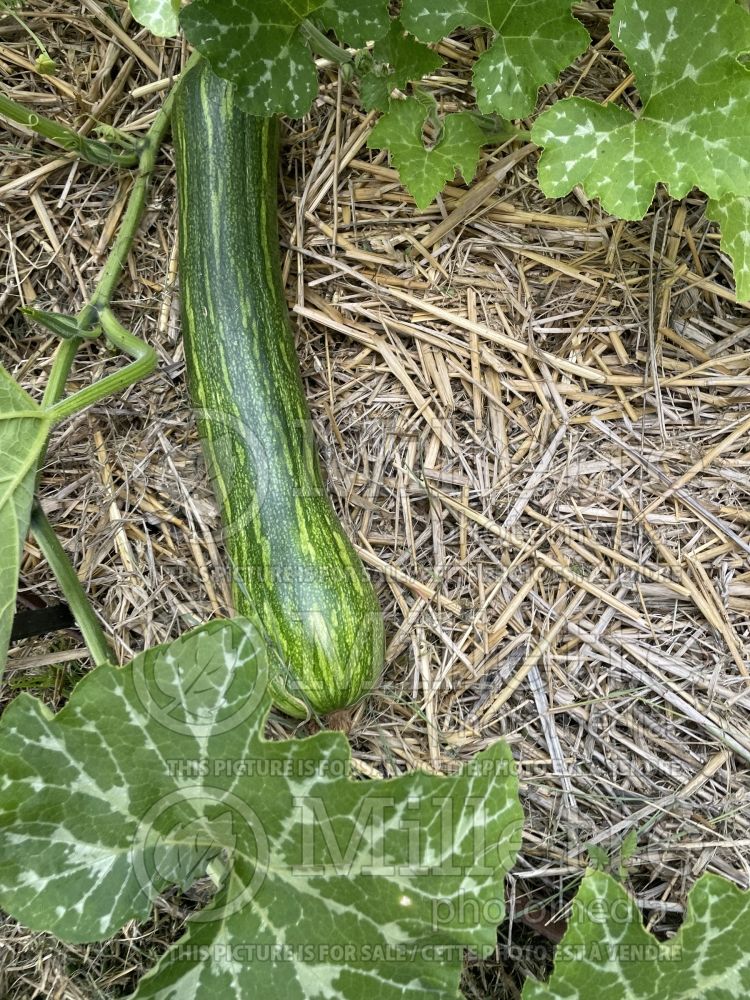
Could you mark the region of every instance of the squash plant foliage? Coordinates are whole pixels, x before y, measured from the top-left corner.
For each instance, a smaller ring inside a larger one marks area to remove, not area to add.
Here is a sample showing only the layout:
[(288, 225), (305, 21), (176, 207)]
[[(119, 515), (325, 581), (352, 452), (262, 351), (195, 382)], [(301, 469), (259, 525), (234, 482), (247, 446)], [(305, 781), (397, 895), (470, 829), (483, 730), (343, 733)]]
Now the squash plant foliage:
[(695, 3), (687, 0), (618, 0), (611, 23), (612, 36), (635, 76), (642, 107), (638, 115), (615, 105), (602, 106), (579, 97), (560, 101), (536, 120), (531, 136), (544, 148), (539, 167), (540, 186), (552, 197), (567, 193), (579, 183), (591, 197), (598, 197), (606, 210), (627, 219), (640, 219), (648, 211), (657, 182), (666, 183), (673, 198), (682, 198), (695, 186), (709, 195), (708, 216), (721, 223), (724, 249), (734, 257), (739, 298), (750, 298), (750, 278), (746, 257), (750, 243), (747, 216), (750, 187), (750, 118), (743, 112), (750, 100), (750, 73), (741, 58), (750, 48), (750, 15), (732, 0), (713, 0)]
[[(208, 900), (137, 989), (136, 1000), (262, 996), (287, 1000), (425, 997), (456, 998), (464, 948), (492, 951), (503, 912), (503, 880), (520, 846), (521, 814), (510, 750), (497, 743), (450, 777), (415, 773), (386, 781), (354, 781), (346, 738), (330, 731), (302, 740), (267, 742), (262, 735), (270, 705), (265, 648), (252, 623), (240, 619), (206, 624), (170, 644), (146, 651), (121, 669), (104, 662), (82, 680), (57, 716), (29, 695), (18, 696), (0, 719), (0, 904), (31, 927), (49, 930), (70, 941), (103, 940), (128, 920), (147, 917), (158, 893), (201, 880)], [(398, 18), (386, 0), (207, 0), (130, 0), (135, 17), (161, 36), (183, 32), (253, 114), (305, 114), (317, 91), (315, 55), (339, 61), (345, 78), (357, 77), (364, 107), (380, 113), (369, 144), (388, 149), (419, 207), (426, 207), (457, 168), (470, 182), (482, 145), (515, 135), (507, 120), (533, 115), (537, 92), (585, 50), (589, 37), (565, 0), (403, 0)], [(552, 197), (581, 185), (607, 209), (633, 219), (647, 211), (657, 182), (679, 197), (696, 185), (710, 196), (708, 212), (722, 227), (724, 249), (734, 255), (739, 296), (750, 297), (750, 175), (745, 52), (750, 50), (749, 14), (730, 0), (616, 0), (611, 32), (634, 74), (643, 108), (637, 113), (574, 98), (556, 103), (532, 123), (532, 137), (543, 149), (539, 180)], [(169, 98), (140, 147), (117, 152), (36, 115), (38, 132), (93, 162), (140, 166), (122, 228), (93, 297), (77, 319), (37, 313), (34, 318), (66, 340), (56, 358), (52, 388), (39, 406), (0, 367), (0, 666), (4, 663), (14, 608), (21, 549), (29, 523), (37, 474), (52, 424), (149, 373), (155, 354), (119, 326), (108, 305), (142, 213), (148, 177), (169, 118)], [(640, 1000), (717, 1000), (748, 994), (750, 897), (722, 879), (706, 875), (691, 891), (685, 924), (674, 940), (660, 944), (644, 929), (633, 900), (610, 876), (592, 872), (583, 879), (549, 984), (526, 983), (526, 1000), (618, 995)], [(458, 27), (485, 29), (488, 45), (473, 67), (478, 110), (444, 115), (418, 82), (443, 65), (434, 43)], [(135, 360), (71, 397), (61, 398), (76, 349), (100, 333)], [(28, 116), (5, 100), (0, 111), (29, 126)]]
[(99, 323), (92, 327), (78, 327), (76, 319), (36, 310), (26, 310), (37, 322), (66, 339), (71, 346), (77, 340), (96, 339), (105, 327), (110, 345), (123, 351), (134, 359), (126, 366), (64, 399), (57, 398), (55, 387), (64, 388), (68, 362), (75, 351), (58, 353), (42, 404), (32, 399), (0, 364), (0, 679), (3, 674), (14, 615), (21, 554), (29, 527), (36, 481), (50, 431), (55, 423), (143, 377), (153, 369), (156, 359), (154, 350), (120, 326), (108, 305), (102, 305)]
[(351, 781), (349, 745), (341, 733), (324, 731), (308, 739), (268, 742), (262, 736), (270, 705), (265, 645), (249, 621), (210, 622), (168, 645), (148, 650), (122, 669), (106, 664), (86, 675), (56, 717), (32, 696), (17, 696), (0, 721), (0, 904), (31, 927), (48, 929), (71, 942), (107, 938), (130, 918), (146, 918), (156, 895), (170, 885), (188, 887), (207, 872), (218, 886), (212, 900), (188, 922), (186, 933), (138, 985), (136, 1000), (263, 997), (273, 1000), (308, 1000), (312, 997), (456, 998), (464, 947), (493, 951), (503, 908), (503, 880), (519, 849), (522, 819), (512, 758), (507, 746), (499, 743), (478, 755), (454, 777), (415, 773), (385, 781)]
[(0, 366), (0, 460), (2, 471), (0, 478), (0, 614), (0, 676), (6, 656), (16, 604), (16, 595), (22, 549), (28, 531), (38, 462), (46, 443), (51, 422), (42, 408)]
[(529, 978), (524, 985), (523, 1000), (559, 1000), (595, 997), (627, 998), (631, 1000), (732, 1000), (750, 995), (750, 892), (744, 892), (721, 877), (707, 874), (700, 878), (689, 893), (684, 921), (676, 936), (662, 943), (646, 930), (634, 900), (613, 876), (591, 870), (586, 874), (574, 900), (570, 922), (556, 953), (554, 973), (546, 985)]
[[(384, 112), (368, 139), (371, 146), (390, 148), (393, 161), (419, 208), (425, 208), (457, 170), (471, 181), (482, 145), (508, 135), (495, 118), (516, 119), (533, 115), (539, 87), (553, 80), (589, 46), (588, 33), (571, 12), (571, 0), (403, 0), (398, 20), (389, 17), (387, 0), (311, 0), (283, 6), (270, 0), (231, 3), (194, 0), (180, 10), (179, 0), (130, 0), (134, 15), (158, 34), (174, 34), (180, 23), (189, 41), (210, 61), (215, 72), (236, 84), (239, 99), (252, 114), (305, 114), (317, 92), (313, 54), (334, 58), (360, 77), (360, 93), (365, 107)], [(556, 198), (581, 185), (589, 197), (599, 198), (604, 209), (626, 219), (640, 219), (647, 211), (659, 182), (680, 199), (696, 186), (709, 196), (707, 216), (721, 225), (723, 250), (734, 259), (738, 298), (750, 299), (750, 119), (744, 112), (750, 96), (750, 73), (743, 57), (750, 48), (750, 14), (734, 0), (615, 0), (611, 36), (634, 75), (641, 106), (637, 114), (615, 103), (603, 105), (576, 97), (559, 101), (533, 121), (531, 138), (544, 149), (538, 174), (543, 191)], [(443, 59), (428, 47), (458, 27), (485, 29), (488, 45), (473, 65), (473, 82), (479, 114), (469, 111), (442, 116), (417, 81), (438, 68)], [(410, 104), (394, 94), (413, 81), (419, 102)], [(425, 147), (423, 126), (431, 126), (435, 141)], [(341, 44), (360, 51), (343, 50), (331, 44), (331, 31)]]
[[(175, 96), (171, 91), (145, 136), (124, 151), (104, 143), (82, 142), (77, 134), (2, 97), (0, 112), (91, 162), (138, 168), (119, 231), (91, 297), (77, 318), (27, 309), (32, 319), (61, 338), (40, 405), (0, 367), (0, 559), (0, 667), (4, 664), (14, 609), (21, 550), (29, 523), (73, 610), (97, 667), (81, 682), (57, 717), (25, 694), (13, 701), (0, 720), (0, 905), (32, 927), (50, 930), (71, 941), (105, 939), (129, 919), (147, 917), (159, 892), (206, 877), (214, 889), (210, 902), (193, 916), (186, 934), (138, 986), (137, 998), (261, 996), (288, 998), (422, 995), (455, 998), (465, 947), (491, 951), (503, 912), (504, 878), (518, 851), (522, 818), (510, 751), (498, 743), (450, 778), (418, 773), (384, 782), (351, 781), (348, 744), (341, 734), (327, 732), (308, 740), (268, 743), (261, 737), (270, 705), (266, 650), (253, 625), (243, 620), (208, 624), (169, 645), (146, 651), (123, 669), (111, 665), (109, 649), (64, 552), (32, 499), (51, 426), (151, 372), (156, 353), (120, 325), (110, 304), (145, 206), (149, 179)], [(64, 393), (80, 345), (101, 336), (133, 360), (69, 396)], [(163, 29), (175, 8), (159, 8)]]

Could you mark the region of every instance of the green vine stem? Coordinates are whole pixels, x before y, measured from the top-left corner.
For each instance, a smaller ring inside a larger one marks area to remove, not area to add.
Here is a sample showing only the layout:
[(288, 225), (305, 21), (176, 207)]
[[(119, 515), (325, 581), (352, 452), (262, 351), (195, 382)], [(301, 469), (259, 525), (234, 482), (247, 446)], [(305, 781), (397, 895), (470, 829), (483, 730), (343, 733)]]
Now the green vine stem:
[[(169, 93), (138, 149), (138, 173), (120, 227), (91, 299), (79, 314), (80, 327), (92, 327), (101, 322), (101, 312), (109, 307), (111, 299), (126, 262), (145, 208), (148, 189), (159, 149), (168, 128), (175, 94), (179, 81)], [(75, 356), (82, 342), (82, 337), (61, 341), (57, 350), (43, 400), (45, 406), (53, 407), (60, 403)], [(108, 383), (108, 391), (114, 391), (131, 382), (118, 381), (125, 372), (115, 373), (117, 381)], [(188, 62), (187, 69), (200, 57), (195, 54)], [(152, 369), (139, 369), (143, 375)], [(81, 408), (76, 405), (67, 415)]]
[[(121, 224), (90, 302), (81, 313), (81, 325), (85, 327), (91, 324), (86, 320), (87, 312), (90, 316), (109, 304), (124, 267), (145, 208), (148, 189), (159, 149), (169, 126), (172, 108), (177, 89), (180, 85), (179, 80), (170, 91), (139, 148), (139, 165), (136, 179)], [(187, 70), (196, 59), (195, 55), (188, 63)]]
[(345, 66), (353, 63), (353, 56), (330, 39), (309, 20), (303, 20), (300, 25), (301, 32), (315, 52), (341, 66)]
[(97, 165), (115, 165), (123, 167), (133, 167), (139, 163), (138, 152), (118, 153), (105, 143), (89, 139), (69, 128), (29, 110), (5, 95), (0, 94), (0, 115), (31, 129), (36, 133), (60, 146), (67, 151), (73, 152), (89, 163)]
[(42, 509), (35, 500), (31, 514), (31, 530), (65, 597), (82, 635), (87, 648), (96, 666), (113, 661), (112, 652), (99, 622), (95, 615), (73, 566)]
[(98, 320), (108, 340), (121, 351), (134, 359), (129, 365), (76, 392), (49, 406), (46, 412), (54, 421), (58, 422), (90, 406), (104, 398), (132, 384), (151, 373), (155, 369), (157, 357), (152, 347), (129, 332), (121, 325), (110, 308), (106, 307), (98, 313)]
[[(132, 363), (64, 399), (66, 383), (77, 352), (86, 337), (72, 337), (62, 340), (56, 353), (42, 403), (55, 421), (59, 421), (150, 374), (156, 364), (156, 353), (149, 345), (135, 337), (120, 324), (110, 307), (111, 299), (124, 268), (145, 208), (148, 190), (158, 151), (168, 128), (176, 89), (173, 87), (132, 159), (138, 166), (138, 172), (121, 225), (91, 298), (77, 318), (81, 329), (101, 328), (110, 343), (134, 359)], [(106, 638), (70, 561), (39, 504), (35, 501), (32, 509), (31, 529), (69, 604), (94, 663), (98, 665), (113, 658)], [(101, 150), (106, 150), (109, 159), (93, 162), (131, 162), (130, 154), (116, 157), (107, 146), (86, 140), (62, 128), (61, 133), (85, 144), (75, 147), (85, 159), (93, 146), (97, 158)], [(59, 142), (61, 132), (39, 132)], [(0, 113), (7, 113), (7, 105), (0, 96)], [(43, 121), (55, 131), (59, 128), (55, 122)], [(32, 125), (28, 118), (22, 123)]]
[(45, 388), (43, 403), (44, 407), (56, 404), (64, 394), (66, 382), (79, 346), (83, 341), (77, 338), (61, 341), (55, 354), (49, 379)]
[[(42, 403), (56, 423), (148, 375), (156, 366), (156, 353), (149, 345), (134, 336), (119, 323), (111, 308), (111, 300), (126, 262), (145, 209), (148, 191), (158, 152), (169, 125), (172, 107), (178, 83), (170, 92), (145, 136), (133, 154), (115, 154), (106, 145), (88, 140), (50, 120), (32, 114), (0, 94), (0, 112), (96, 163), (138, 164), (138, 171), (120, 227), (92, 296), (78, 316), (79, 329), (90, 331), (101, 328), (110, 343), (133, 359), (132, 363), (68, 397), (64, 396), (66, 383), (78, 349), (87, 337), (70, 337), (62, 340), (55, 355)], [(31, 529), (66, 598), (94, 662), (98, 665), (111, 659), (111, 652), (105, 636), (69, 559), (37, 501), (32, 508)], [(189, 62), (188, 67), (201, 57), (194, 55)]]

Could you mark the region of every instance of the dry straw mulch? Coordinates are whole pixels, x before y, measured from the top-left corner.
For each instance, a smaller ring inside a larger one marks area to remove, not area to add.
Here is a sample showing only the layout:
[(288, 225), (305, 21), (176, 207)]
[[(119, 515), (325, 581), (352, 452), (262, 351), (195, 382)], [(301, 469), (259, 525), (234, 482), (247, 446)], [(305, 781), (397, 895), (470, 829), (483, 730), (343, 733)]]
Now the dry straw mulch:
[[(699, 195), (674, 203), (661, 190), (643, 223), (619, 223), (578, 192), (559, 202), (545, 200), (535, 183), (536, 149), (517, 142), (484, 153), (478, 180), (469, 190), (457, 181), (425, 214), (416, 210), (386, 158), (365, 148), (371, 120), (323, 65), (321, 95), (308, 119), (287, 125), (281, 205), (285, 270), (306, 386), (336, 508), (376, 583), (389, 629), (387, 666), (381, 687), (351, 714), (349, 734), (362, 773), (387, 776), (419, 767), (445, 769), (503, 736), (520, 764), (526, 823), (523, 850), (508, 885), (512, 925), (503, 927), (497, 961), (470, 969), (464, 985), (468, 996), (515, 996), (523, 971), (540, 965), (539, 942), (557, 939), (573, 888), (592, 855), (623, 866), (653, 929), (665, 931), (680, 918), (689, 886), (706, 870), (748, 885), (750, 554), (750, 326)], [(145, 220), (116, 299), (119, 316), (159, 352), (159, 370), (145, 382), (67, 423), (55, 436), (41, 483), (43, 501), (122, 660), (229, 608), (218, 521), (185, 393), (176, 278), (175, 190), (168, 143), (161, 155)], [(91, 289), (124, 208), (132, 176), (71, 161), (13, 126), (3, 132), (1, 360), (34, 393), (43, 386), (55, 340), (29, 329), (17, 310), (27, 304), (74, 312)], [(147, 127), (187, 53), (175, 42), (157, 42), (131, 21), (124, 3), (32, 1), (20, 13), (45, 40), (60, 69), (53, 79), (33, 73), (33, 44), (11, 19), (0, 19), (0, 86), (28, 106), (90, 130), (96, 119), (139, 135)], [(193, 903), (190, 896), (164, 898), (149, 925), (130, 925), (110, 943), (70, 948), (5, 921), (0, 942), (0, 994), (14, 1000), (42, 997), (70, 1000), (123, 996), (175, 935)], [(4, 693), (30, 689), (58, 707), (89, 662), (73, 632), (13, 649)], [(633, 83), (608, 40), (606, 12), (589, 3), (578, 10), (597, 42), (542, 100), (573, 93), (634, 103)], [(444, 45), (447, 66), (429, 81), (446, 111), (465, 103), (474, 38)], [(21, 602), (54, 601), (56, 587), (31, 540), (22, 561)], [(100, 377), (114, 360), (96, 345), (81, 353), (70, 388)], [(272, 733), (292, 733), (294, 724), (277, 715)]]

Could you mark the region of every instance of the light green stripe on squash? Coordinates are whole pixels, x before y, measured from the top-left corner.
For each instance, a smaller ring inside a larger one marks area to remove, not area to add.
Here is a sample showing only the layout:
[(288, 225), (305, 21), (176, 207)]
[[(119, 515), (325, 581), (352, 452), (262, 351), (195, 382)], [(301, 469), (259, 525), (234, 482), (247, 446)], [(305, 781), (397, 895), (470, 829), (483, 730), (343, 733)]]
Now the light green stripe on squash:
[(237, 611), (257, 622), (267, 635), (277, 667), (272, 684), (275, 703), (291, 715), (324, 714), (355, 703), (372, 687), (382, 669), (384, 650), (383, 620), (372, 585), (334, 511), (323, 485), (282, 282), (277, 223), (278, 122), (246, 115), (235, 103), (232, 88), (201, 62), (182, 81), (173, 114), (179, 200), (180, 277), (183, 311), (183, 331), (189, 388), (212, 481), (220, 504)]

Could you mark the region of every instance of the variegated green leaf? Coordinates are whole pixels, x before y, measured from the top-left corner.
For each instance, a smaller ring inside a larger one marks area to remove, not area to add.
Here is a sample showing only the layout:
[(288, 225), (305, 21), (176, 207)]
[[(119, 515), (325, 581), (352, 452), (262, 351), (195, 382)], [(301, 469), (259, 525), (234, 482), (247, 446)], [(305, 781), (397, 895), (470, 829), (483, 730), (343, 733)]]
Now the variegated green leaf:
[(545, 148), (539, 163), (539, 181), (546, 194), (558, 198), (581, 184), (589, 197), (599, 197), (604, 209), (626, 219), (639, 219), (648, 211), (657, 182), (666, 184), (672, 197), (681, 198), (697, 186), (710, 196), (709, 215), (721, 223), (723, 248), (733, 258), (739, 299), (750, 298), (750, 263), (748, 259), (746, 199), (750, 197), (750, 117), (744, 112), (750, 100), (750, 75), (744, 56), (750, 48), (750, 14), (733, 0), (693, 3), (688, 0), (616, 0), (611, 26), (613, 40), (624, 53), (635, 76), (643, 107), (636, 116), (628, 110), (577, 98), (562, 100), (539, 117), (532, 130), (532, 139)]
[(179, 27), (178, 14), (180, 6), (180, 0), (129, 0), (130, 8), (133, 16), (138, 22), (146, 27), (154, 34), (161, 37), (170, 37), (178, 33)]
[(453, 180), (457, 169), (468, 183), (473, 179), (482, 145), (489, 141), (487, 134), (482, 130), (473, 116), (467, 113), (456, 113), (445, 116), (440, 140), (431, 148), (426, 147), (423, 140), (423, 127), (430, 113), (429, 108), (414, 97), (403, 101), (391, 102), (389, 109), (377, 122), (368, 139), (370, 148), (388, 148), (394, 166), (398, 169), (402, 182), (413, 196), (419, 210), (426, 209), (448, 181)]
[(707, 216), (721, 226), (721, 247), (733, 261), (737, 298), (746, 303), (750, 298), (750, 194), (745, 196), (733, 195), (726, 195), (719, 199), (710, 199), (706, 211)]
[(511, 753), (500, 743), (479, 755), (454, 777), (417, 773), (385, 781), (352, 781), (348, 743), (340, 732), (324, 732), (305, 740), (268, 742), (262, 737), (270, 703), (264, 647), (250, 623), (238, 620), (209, 623), (171, 644), (145, 652), (124, 668), (101, 666), (79, 682), (67, 706), (55, 717), (35, 699), (22, 695), (5, 711), (0, 731), (0, 904), (23, 922), (77, 941), (105, 938), (131, 917), (145, 918), (158, 891), (171, 884), (186, 886), (207, 871), (220, 887), (212, 902), (192, 917), (186, 933), (139, 984), (136, 1000), (213, 1000), (246, 997), (285, 1000), (428, 997), (456, 1000), (463, 948), (492, 949), (503, 906), (503, 879), (520, 844), (521, 815)]
[(554, 972), (546, 985), (530, 979), (524, 984), (523, 1000), (589, 1000), (595, 998), (625, 1000), (737, 1000), (750, 994), (750, 892), (741, 890), (721, 877), (708, 874), (701, 877), (688, 895), (686, 917), (677, 935), (662, 943), (645, 929), (635, 901), (612, 876), (591, 870), (585, 877), (574, 900), (572, 914), (564, 938), (556, 950)]
[(325, 29), (333, 30), (342, 43), (360, 46), (385, 34), (390, 26), (387, 0), (296, 0), (292, 3), (275, 0), (194, 0), (182, 11), (181, 22), (188, 40), (208, 59), (215, 73), (235, 84), (240, 101), (251, 115), (266, 116), (278, 113), (299, 117), (307, 112), (317, 91), (317, 76), (303, 23), (311, 19)]
[(544, 148), (539, 167), (540, 184), (547, 194), (556, 198), (580, 183), (589, 197), (598, 197), (606, 210), (628, 219), (640, 219), (649, 208), (657, 181), (667, 184), (672, 197), (681, 198), (696, 185), (717, 200), (729, 194), (750, 195), (750, 118), (744, 111), (750, 101), (750, 73), (739, 57), (750, 48), (750, 15), (732, 0), (699, 0), (616, 0), (611, 26), (612, 37), (626, 57), (636, 79), (643, 106), (638, 115), (611, 105), (604, 107), (586, 99), (572, 98), (558, 102), (536, 120), (531, 137)]
[(0, 675), (4, 667), (14, 615), (21, 554), (29, 523), (38, 463), (48, 437), (50, 423), (44, 412), (0, 365)]
[(555, 80), (561, 71), (586, 49), (590, 40), (585, 27), (571, 15), (571, 0), (429, 0), (404, 0), (401, 16), (404, 26), (422, 41), (437, 41), (457, 27), (479, 27), (489, 29), (494, 37), (492, 43), (476, 62), (473, 78), (479, 107), (487, 113), (495, 112), (507, 118), (523, 117), (533, 111), (539, 87)]
[(392, 21), (388, 35), (376, 42), (373, 48), (371, 67), (360, 77), (360, 94), (365, 108), (369, 110), (375, 108), (384, 112), (388, 107), (390, 95), (394, 88), (404, 88), (408, 82), (420, 80), (441, 66), (443, 60), (437, 53), (405, 32), (399, 19)]

